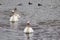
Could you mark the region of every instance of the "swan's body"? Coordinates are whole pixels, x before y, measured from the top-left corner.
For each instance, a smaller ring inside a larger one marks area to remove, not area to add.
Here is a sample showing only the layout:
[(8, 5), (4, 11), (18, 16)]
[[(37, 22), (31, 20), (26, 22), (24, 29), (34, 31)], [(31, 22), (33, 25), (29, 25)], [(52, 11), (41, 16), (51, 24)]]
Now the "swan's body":
[(10, 17), (10, 21), (14, 21), (14, 22), (19, 20), (20, 17), (19, 14), (15, 14)]
[(26, 28), (24, 29), (24, 33), (33, 33), (34, 31), (32, 28), (32, 26), (31, 28), (29, 23), (28, 21)]
[(25, 33), (30, 33), (34, 32), (32, 28), (30, 27), (26, 27), (24, 30)]

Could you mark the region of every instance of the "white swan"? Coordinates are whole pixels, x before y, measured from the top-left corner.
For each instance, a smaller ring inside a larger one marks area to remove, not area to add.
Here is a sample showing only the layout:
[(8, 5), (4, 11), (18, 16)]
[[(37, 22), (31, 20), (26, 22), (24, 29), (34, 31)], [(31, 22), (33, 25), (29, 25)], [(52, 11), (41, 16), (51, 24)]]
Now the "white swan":
[(26, 28), (24, 29), (24, 33), (33, 33), (34, 31), (30, 26), (30, 22), (28, 20)]
[(13, 22), (18, 21), (20, 17), (19, 14), (15, 13), (14, 10), (12, 10), (13, 14), (10, 18), (10, 21)]

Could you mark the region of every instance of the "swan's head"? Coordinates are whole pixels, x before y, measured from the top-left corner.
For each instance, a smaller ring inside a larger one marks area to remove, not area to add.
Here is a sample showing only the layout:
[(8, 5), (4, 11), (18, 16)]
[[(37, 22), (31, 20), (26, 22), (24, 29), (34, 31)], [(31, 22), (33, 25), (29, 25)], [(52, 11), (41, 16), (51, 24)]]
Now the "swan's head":
[(30, 23), (30, 21), (27, 21), (27, 23)]
[(27, 25), (30, 25), (30, 21), (27, 21)]
[(14, 13), (14, 10), (12, 10), (12, 13)]
[(18, 9), (16, 8), (15, 8), (11, 11), (14, 12)]

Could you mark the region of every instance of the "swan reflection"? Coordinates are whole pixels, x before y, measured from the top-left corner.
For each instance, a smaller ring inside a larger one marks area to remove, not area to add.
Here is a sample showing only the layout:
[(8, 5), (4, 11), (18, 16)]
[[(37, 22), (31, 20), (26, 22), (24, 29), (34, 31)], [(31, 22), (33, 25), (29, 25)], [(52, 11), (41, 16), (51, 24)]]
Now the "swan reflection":
[(25, 38), (25, 40), (32, 40), (33, 34), (33, 33), (29, 34), (24, 34)]

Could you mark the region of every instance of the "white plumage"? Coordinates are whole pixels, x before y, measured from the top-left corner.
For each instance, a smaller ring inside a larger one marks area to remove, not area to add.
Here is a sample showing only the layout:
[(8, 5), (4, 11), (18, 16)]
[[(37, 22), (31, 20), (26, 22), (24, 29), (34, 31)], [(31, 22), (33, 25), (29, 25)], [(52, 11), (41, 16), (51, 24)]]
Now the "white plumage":
[(14, 15), (10, 17), (10, 21), (18, 21), (20, 17), (19, 14), (14, 14)]
[(27, 25), (24, 30), (24, 33), (33, 33), (34, 31), (32, 28), (32, 26), (31, 28), (28, 20)]
[(24, 30), (25, 33), (30, 33), (34, 32), (32, 28), (30, 27), (26, 27)]

